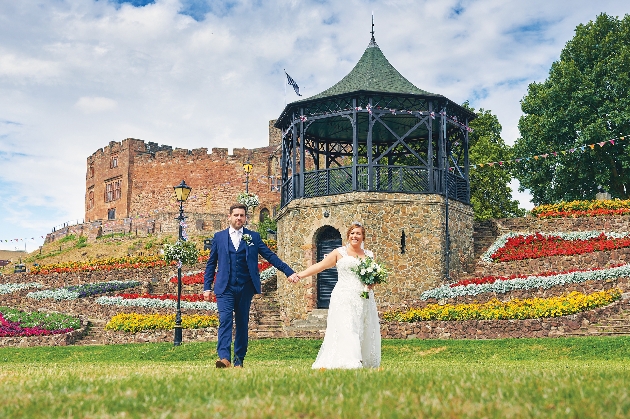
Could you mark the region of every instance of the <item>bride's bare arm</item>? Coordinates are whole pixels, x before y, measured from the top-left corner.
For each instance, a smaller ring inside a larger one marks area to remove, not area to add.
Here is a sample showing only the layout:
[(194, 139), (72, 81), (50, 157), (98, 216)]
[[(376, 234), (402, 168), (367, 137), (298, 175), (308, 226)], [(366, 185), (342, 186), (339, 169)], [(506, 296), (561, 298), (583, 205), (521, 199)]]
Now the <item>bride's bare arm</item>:
[(335, 266), (337, 261), (341, 256), (336, 249), (330, 253), (321, 261), (317, 263), (312, 265), (306, 269), (296, 274), (301, 278), (302, 278), (316, 274), (326, 269), (331, 268)]

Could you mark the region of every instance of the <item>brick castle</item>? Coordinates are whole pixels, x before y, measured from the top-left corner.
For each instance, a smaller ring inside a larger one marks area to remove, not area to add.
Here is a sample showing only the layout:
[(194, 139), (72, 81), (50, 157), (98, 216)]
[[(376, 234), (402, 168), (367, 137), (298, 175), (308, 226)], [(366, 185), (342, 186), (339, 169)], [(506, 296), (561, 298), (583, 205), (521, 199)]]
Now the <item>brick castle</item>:
[(280, 201), (279, 191), (280, 165), (279, 161), (281, 134), (273, 125), (274, 121), (270, 121), (268, 146), (253, 149), (235, 148), (230, 156), (227, 148), (212, 148), (210, 154), (207, 148), (187, 150), (131, 138), (119, 142), (113, 141), (87, 158), (85, 205), (85, 219), (83, 224), (69, 226), (51, 233), (46, 237), (46, 242), (51, 242), (68, 234), (86, 235), (90, 241), (104, 234), (113, 233), (135, 233), (142, 235), (161, 232), (177, 233), (177, 225), (174, 219), (179, 208), (173, 188), (183, 180), (193, 189), (185, 205), (185, 213), (188, 217), (188, 234), (210, 236), (215, 232), (226, 227), (227, 209), (246, 188), (243, 164), (248, 161), (253, 165), (248, 184), (249, 192), (257, 194), (261, 203), (249, 219), (254, 223), (266, 216), (274, 216)]

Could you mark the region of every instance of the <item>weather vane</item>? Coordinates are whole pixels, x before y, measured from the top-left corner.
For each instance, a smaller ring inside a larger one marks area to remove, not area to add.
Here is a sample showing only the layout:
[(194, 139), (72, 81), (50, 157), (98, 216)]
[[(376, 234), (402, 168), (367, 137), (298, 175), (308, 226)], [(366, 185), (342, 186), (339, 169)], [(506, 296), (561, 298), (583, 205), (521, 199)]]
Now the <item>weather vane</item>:
[(372, 22), (371, 39), (373, 41), (375, 41), (374, 34), (374, 13), (372, 10)]

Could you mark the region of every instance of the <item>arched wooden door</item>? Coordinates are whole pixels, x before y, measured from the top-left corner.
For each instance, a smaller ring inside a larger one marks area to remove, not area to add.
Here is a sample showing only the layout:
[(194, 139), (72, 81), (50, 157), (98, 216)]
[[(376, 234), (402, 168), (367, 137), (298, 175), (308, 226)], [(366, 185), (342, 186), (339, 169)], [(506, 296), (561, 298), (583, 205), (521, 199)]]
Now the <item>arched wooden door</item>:
[[(331, 293), (338, 279), (338, 275), (336, 267), (322, 271), (317, 276), (317, 308), (326, 309), (329, 307)], [(330, 226), (326, 226), (317, 236), (317, 262), (323, 260), (326, 255), (342, 245), (342, 240), (341, 235), (338, 230)]]

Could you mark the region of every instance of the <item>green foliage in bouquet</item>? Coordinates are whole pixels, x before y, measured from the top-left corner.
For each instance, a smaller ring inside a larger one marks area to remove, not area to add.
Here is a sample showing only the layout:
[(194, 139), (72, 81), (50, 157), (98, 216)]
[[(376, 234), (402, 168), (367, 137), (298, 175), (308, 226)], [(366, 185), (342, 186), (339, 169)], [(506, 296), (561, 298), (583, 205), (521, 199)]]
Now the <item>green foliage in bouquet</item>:
[(360, 295), (364, 298), (369, 298), (367, 286), (370, 285), (385, 283), (387, 279), (388, 274), (387, 270), (377, 263), (372, 257), (367, 256), (360, 260), (360, 262), (356, 267), (352, 268), (352, 271), (357, 274), (362, 283), (366, 286), (365, 291)]
[(164, 244), (164, 253), (163, 258), (167, 263), (176, 262), (187, 265), (193, 265), (198, 261), (199, 252), (194, 242), (179, 240), (172, 244)]

